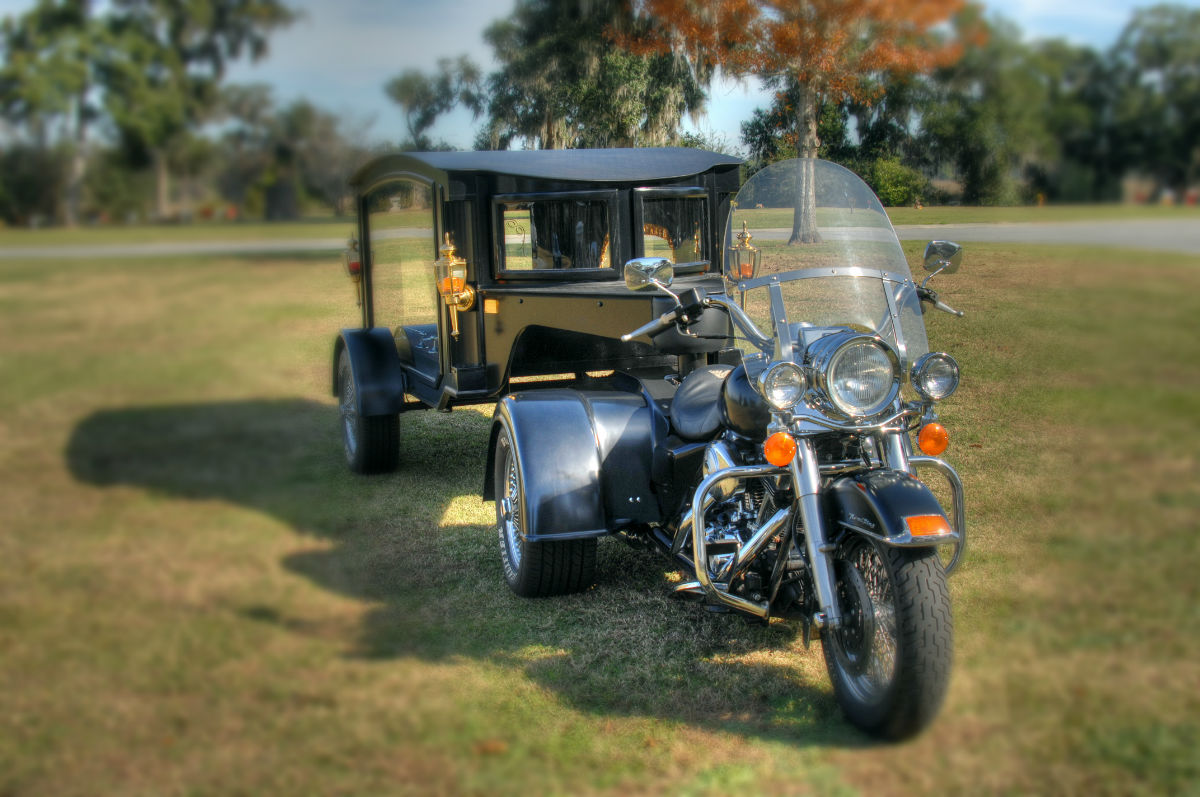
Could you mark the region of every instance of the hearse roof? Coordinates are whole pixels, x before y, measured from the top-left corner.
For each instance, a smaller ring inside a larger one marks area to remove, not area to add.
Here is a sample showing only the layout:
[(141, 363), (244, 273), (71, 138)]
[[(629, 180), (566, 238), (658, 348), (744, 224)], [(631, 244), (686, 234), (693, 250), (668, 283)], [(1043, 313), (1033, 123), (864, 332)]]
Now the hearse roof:
[(638, 148), (634, 149), (585, 149), (563, 150), (441, 152), (413, 152), (384, 155), (369, 162), (359, 169), (350, 181), (352, 185), (362, 188), (390, 175), (404, 173), (421, 174), (431, 178), (466, 173), (489, 173), (548, 180), (607, 183), (661, 180), (698, 175), (718, 166), (735, 166), (741, 163), (738, 158), (708, 151), (689, 148)]

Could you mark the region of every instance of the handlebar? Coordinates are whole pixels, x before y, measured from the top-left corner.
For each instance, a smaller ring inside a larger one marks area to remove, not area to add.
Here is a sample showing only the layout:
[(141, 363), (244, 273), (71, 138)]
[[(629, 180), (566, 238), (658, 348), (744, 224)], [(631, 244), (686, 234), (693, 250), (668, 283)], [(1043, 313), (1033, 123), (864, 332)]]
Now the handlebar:
[(644, 335), (653, 335), (665, 330), (668, 328), (676, 321), (679, 308), (675, 308), (670, 310), (633, 331), (622, 335), (620, 339), (623, 342), (628, 342), (637, 337)]
[(665, 330), (675, 323), (685, 325), (696, 318), (707, 308), (718, 308), (724, 310), (730, 317), (736, 327), (753, 343), (762, 350), (768, 350), (772, 342), (771, 338), (763, 334), (741, 308), (721, 295), (708, 295), (701, 291), (694, 291), (683, 295), (691, 300), (685, 304), (681, 302), (672, 309), (635, 330), (621, 336), (620, 341), (626, 342), (643, 335), (653, 336)]
[(933, 305), (936, 309), (958, 317), (964, 317), (964, 312), (956, 310), (939, 300), (934, 300)]
[(921, 301), (931, 303), (934, 308), (960, 318), (964, 317), (964, 313), (951, 307), (940, 300), (936, 291), (927, 288), (923, 286), (917, 286), (917, 294)]

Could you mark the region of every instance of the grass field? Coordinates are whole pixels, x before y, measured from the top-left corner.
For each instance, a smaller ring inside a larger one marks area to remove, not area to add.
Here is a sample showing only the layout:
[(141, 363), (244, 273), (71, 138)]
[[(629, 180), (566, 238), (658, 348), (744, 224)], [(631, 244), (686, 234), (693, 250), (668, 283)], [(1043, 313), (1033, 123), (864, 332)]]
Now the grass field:
[(664, 561), (609, 540), (600, 545), (601, 584), (584, 595), (541, 601), (518, 600), (503, 585), (489, 507), (479, 500), (490, 407), (403, 417), (398, 473), (365, 479), (345, 472), (336, 431), (328, 363), (334, 331), (356, 317), (352, 289), (336, 262), (322, 260), (0, 261), (0, 781), (2, 795), (185, 794), (670, 794), (1185, 793), (1200, 790), (1200, 528), (1200, 259), (1107, 251), (970, 245), (962, 272), (938, 285), (967, 318), (930, 315), (930, 341), (962, 362), (964, 384), (943, 409), (954, 463), (966, 481), (972, 547), (952, 586), (956, 615), (956, 668), (945, 710), (927, 733), (903, 746), (875, 746), (840, 720), (816, 645), (808, 652), (787, 626), (758, 627), (670, 600)]

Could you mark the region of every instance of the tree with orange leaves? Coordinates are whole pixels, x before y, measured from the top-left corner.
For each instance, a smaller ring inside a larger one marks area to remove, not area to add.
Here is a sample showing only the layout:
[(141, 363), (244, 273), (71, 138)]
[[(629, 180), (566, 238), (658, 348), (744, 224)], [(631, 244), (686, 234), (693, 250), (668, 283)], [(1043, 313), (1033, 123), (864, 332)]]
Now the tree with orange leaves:
[[(794, 113), (794, 130), (801, 158), (815, 158), (820, 144), (817, 130), (822, 99), (870, 101), (881, 91), (879, 76), (924, 72), (957, 59), (961, 47), (942, 40), (934, 29), (964, 7), (966, 0), (630, 0), (643, 32), (621, 38), (636, 51), (672, 50), (686, 54), (700, 74), (710, 74), (715, 66), (734, 77), (757, 76), (767, 85), (797, 98)], [(801, 172), (791, 243), (819, 242), (814, 213), (803, 212), (814, 205), (812, 175)]]

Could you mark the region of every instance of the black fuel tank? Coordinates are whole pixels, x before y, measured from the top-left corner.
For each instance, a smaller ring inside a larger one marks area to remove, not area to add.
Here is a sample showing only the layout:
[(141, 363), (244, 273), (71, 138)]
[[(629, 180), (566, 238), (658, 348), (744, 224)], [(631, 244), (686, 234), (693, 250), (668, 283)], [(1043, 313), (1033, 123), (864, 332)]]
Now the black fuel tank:
[(770, 421), (770, 411), (766, 402), (749, 379), (744, 365), (738, 365), (724, 381), (721, 393), (721, 408), (723, 421), (725, 426), (738, 434), (753, 440), (763, 440), (766, 436), (766, 429)]

